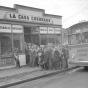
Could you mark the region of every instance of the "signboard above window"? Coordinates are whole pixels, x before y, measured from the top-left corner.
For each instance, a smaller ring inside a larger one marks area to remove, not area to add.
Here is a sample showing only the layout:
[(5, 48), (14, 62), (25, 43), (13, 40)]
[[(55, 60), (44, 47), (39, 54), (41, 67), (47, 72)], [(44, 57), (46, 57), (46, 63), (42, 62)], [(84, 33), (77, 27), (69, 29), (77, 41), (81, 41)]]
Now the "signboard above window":
[(39, 32), (39, 31), (38, 27), (32, 27), (31, 29), (31, 33), (34, 34), (38, 34)]
[(23, 33), (23, 27), (20, 25), (12, 25), (12, 32), (15, 33)]
[(40, 17), (27, 15), (15, 13), (8, 12), (7, 14), (6, 12), (5, 19), (16, 20), (20, 21), (33, 22), (46, 23), (52, 24), (53, 23), (51, 18), (45, 17)]
[(82, 29), (80, 28), (76, 28), (78, 29), (75, 29), (71, 32), (74, 34), (82, 33)]
[(11, 25), (9, 24), (0, 24), (0, 32), (12, 33), (11, 32)]
[(14, 33), (23, 33), (23, 27), (20, 25), (12, 25), (11, 27), (11, 24), (0, 24), (0, 32), (4, 32), (9, 33), (13, 32)]
[(40, 27), (40, 34), (47, 34), (47, 27)]
[(48, 27), (48, 33), (50, 34), (54, 34), (54, 28)]
[(61, 29), (59, 28), (55, 28), (55, 34), (61, 34)]

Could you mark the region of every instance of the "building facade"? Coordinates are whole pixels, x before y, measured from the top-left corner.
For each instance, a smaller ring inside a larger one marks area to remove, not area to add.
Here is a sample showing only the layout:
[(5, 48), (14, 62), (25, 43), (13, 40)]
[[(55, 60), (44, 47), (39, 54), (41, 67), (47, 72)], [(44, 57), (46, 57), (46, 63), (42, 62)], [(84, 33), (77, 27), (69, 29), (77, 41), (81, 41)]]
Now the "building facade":
[(35, 44), (40, 46), (41, 45), (45, 45), (49, 43), (57, 44), (61, 44), (61, 36), (62, 20), (62, 16), (53, 15), (49, 14), (45, 14), (45, 11), (42, 9), (35, 8), (19, 5), (15, 4), (14, 7), (15, 8), (12, 8), (0, 6), (0, 67), (9, 66), (13, 66), (15, 65), (13, 57), (12, 57), (14, 49), (17, 48), (19, 49), (21, 56), (20, 54), (20, 59), (21, 65), (25, 65), (26, 64), (25, 51), (25, 42), (28, 43)]
[(88, 43), (88, 21), (82, 21), (78, 23), (73, 25), (72, 26), (68, 28), (68, 41), (69, 45), (81, 44), (85, 44)]

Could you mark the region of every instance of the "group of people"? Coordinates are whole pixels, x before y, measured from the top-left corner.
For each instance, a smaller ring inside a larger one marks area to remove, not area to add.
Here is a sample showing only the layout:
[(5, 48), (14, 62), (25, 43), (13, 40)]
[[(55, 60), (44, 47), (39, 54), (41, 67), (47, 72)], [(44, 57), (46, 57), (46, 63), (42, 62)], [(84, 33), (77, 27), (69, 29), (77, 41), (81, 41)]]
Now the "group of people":
[(48, 69), (46, 70), (51, 69), (49, 70), (56, 69), (56, 70), (59, 69), (63, 69), (68, 68), (68, 63), (69, 53), (67, 45), (64, 45), (62, 46), (49, 44), (44, 46), (45, 45), (40, 46), (40, 47), (36, 45), (32, 45), (28, 44), (26, 47), (25, 51), (27, 60), (26, 60), (28, 65), (31, 67), (39, 66), (40, 67), (43, 69)]
[[(40, 47), (36, 45), (26, 44), (25, 48), (26, 60), (26, 65), (27, 63), (30, 67), (34, 67), (38, 66), (42, 68), (43, 69), (49, 70), (48, 69), (50, 70), (55, 69), (57, 70), (58, 69), (63, 69), (68, 68), (68, 63), (69, 53), (67, 45), (64, 45), (62, 46), (50, 44), (46, 45), (41, 45)], [(14, 54), (14, 58), (16, 62), (16, 67), (19, 68), (20, 67), (20, 63), (18, 57), (19, 59), (19, 56), (17, 52), (18, 52), (18, 49), (15, 49)]]

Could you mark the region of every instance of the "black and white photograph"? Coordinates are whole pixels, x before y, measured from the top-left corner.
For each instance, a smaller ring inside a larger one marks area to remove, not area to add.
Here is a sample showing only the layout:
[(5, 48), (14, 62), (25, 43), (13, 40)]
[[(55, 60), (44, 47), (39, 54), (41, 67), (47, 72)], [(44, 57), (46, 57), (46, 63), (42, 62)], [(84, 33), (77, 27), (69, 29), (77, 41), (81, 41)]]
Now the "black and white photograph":
[(88, 0), (0, 0), (0, 88), (88, 88)]

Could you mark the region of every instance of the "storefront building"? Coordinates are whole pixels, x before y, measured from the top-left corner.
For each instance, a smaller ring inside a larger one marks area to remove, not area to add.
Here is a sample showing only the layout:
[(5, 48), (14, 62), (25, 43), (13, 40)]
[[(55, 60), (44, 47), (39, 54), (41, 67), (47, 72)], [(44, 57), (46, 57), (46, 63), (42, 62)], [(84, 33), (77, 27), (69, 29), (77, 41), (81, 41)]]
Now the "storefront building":
[(41, 45), (45, 45), (49, 43), (57, 44), (61, 44), (61, 36), (62, 20), (62, 16), (53, 15), (47, 14), (44, 13), (46, 12), (42, 9), (35, 8), (19, 5), (15, 4), (14, 7), (15, 8), (11, 8), (0, 6), (0, 67), (15, 66), (15, 63), (13, 57), (13, 52), (15, 48), (18, 48), (20, 53), (20, 59), (21, 65), (26, 65), (25, 50), (25, 42), (28, 43), (35, 44), (40, 46)]

